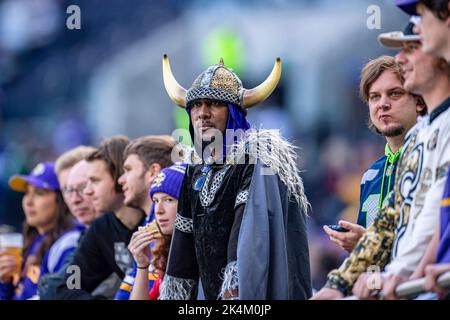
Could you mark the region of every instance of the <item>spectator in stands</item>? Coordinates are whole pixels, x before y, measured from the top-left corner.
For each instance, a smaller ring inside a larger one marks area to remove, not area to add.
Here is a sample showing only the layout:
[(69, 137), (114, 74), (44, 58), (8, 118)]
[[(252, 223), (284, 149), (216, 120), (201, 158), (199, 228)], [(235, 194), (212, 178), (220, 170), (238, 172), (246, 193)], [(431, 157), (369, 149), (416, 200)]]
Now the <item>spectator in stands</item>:
[[(83, 226), (77, 224), (64, 201), (54, 168), (54, 163), (46, 162), (37, 165), (29, 175), (21, 176), (13, 176), (8, 183), (13, 190), (25, 193), (22, 204), (26, 219), (23, 231), (24, 237), (23, 264), (16, 257), (0, 254), (0, 299), (11, 299), (20, 300), (36, 298), (38, 281), (43, 275), (59, 271), (64, 265), (76, 246)], [(21, 265), (20, 276), (10, 277), (17, 264)]]
[(417, 26), (417, 30), (421, 37), (422, 41), (422, 50), (426, 53), (434, 56), (443, 58), (450, 63), (450, 0), (397, 0), (397, 5), (406, 12), (413, 15), (417, 15), (421, 16), (421, 20)]
[(67, 186), (67, 182), (68, 176), (72, 167), (80, 161), (84, 159), (96, 149), (89, 146), (79, 146), (69, 150), (64, 153), (57, 158), (55, 164), (55, 170), (58, 178), (59, 184), (63, 193), (64, 199), (69, 206), (69, 200), (66, 195), (65, 191)]
[(440, 299), (449, 299), (450, 290), (447, 288), (443, 288), (437, 284), (438, 277), (444, 273), (450, 271), (450, 170), (448, 171), (446, 185), (443, 198), (441, 203), (440, 216), (440, 220), (436, 229), (439, 233), (439, 241), (435, 258), (436, 264), (430, 264), (426, 266), (425, 271), (426, 278), (425, 289), (437, 293)]
[(408, 279), (398, 277), (387, 283), (384, 289), (384, 293), (387, 299), (397, 299), (395, 291), (398, 285), (404, 281), (426, 277), (425, 290), (435, 292), (438, 296), (427, 294), (420, 295), (417, 299), (434, 299), (437, 297), (441, 299), (448, 299), (449, 290), (445, 288), (440, 287), (437, 282), (439, 276), (446, 272), (450, 271), (450, 170), (448, 171), (443, 198), (441, 202), (440, 213), (440, 218), (436, 226), (435, 231), (426, 252), (419, 265), (411, 277)]
[(97, 212), (95, 209), (91, 198), (83, 193), (88, 183), (87, 172), (89, 165), (86, 160), (82, 160), (73, 166), (68, 176), (66, 189), (64, 191), (65, 195), (69, 202), (68, 205), (72, 213), (81, 224), (89, 226), (94, 220), (102, 214), (102, 212)]
[[(145, 217), (144, 213), (140, 210), (125, 206), (123, 193), (118, 181), (123, 172), (123, 159), (124, 151), (129, 142), (128, 138), (121, 136), (116, 136), (102, 142), (97, 151), (88, 156), (86, 160), (89, 164), (87, 172), (88, 183), (83, 193), (91, 198), (96, 212), (105, 212), (102, 216), (94, 221), (84, 236), (77, 250), (71, 263), (80, 269), (80, 288), (72, 289), (68, 287), (69, 279), (72, 274), (68, 273), (65, 278), (58, 285), (56, 289), (56, 299), (86, 299), (113, 298), (123, 277), (132, 268), (132, 258), (127, 248), (132, 235), (143, 222)], [(93, 291), (105, 281), (112, 281), (109, 289), (99, 293)]]
[[(64, 192), (68, 201), (68, 207), (79, 223), (87, 227), (89, 227), (95, 219), (99, 217), (102, 213), (96, 211), (92, 203), (92, 199), (83, 193), (88, 182), (87, 171), (89, 166), (86, 160), (82, 160), (75, 164), (70, 170), (67, 181), (67, 186)], [(39, 294), (41, 300), (51, 300), (56, 298), (56, 286), (63, 281), (66, 275), (68, 266), (69, 267), (73, 259), (74, 251), (68, 259), (65, 265), (59, 272), (46, 275), (40, 278), (38, 286)], [(78, 245), (83, 237), (86, 230), (84, 230), (78, 241)], [(91, 149), (95, 152), (94, 148)]]
[(426, 251), (436, 224), (440, 201), (444, 188), (445, 179), (450, 161), (450, 98), (450, 67), (445, 60), (434, 58), (421, 52), (421, 42), (404, 39), (402, 43), (403, 47), (396, 57), (396, 61), (401, 65), (405, 75), (404, 89), (422, 96), (428, 108), (429, 116), (422, 119), (407, 135), (397, 171), (397, 178), (392, 195), (376, 217), (374, 222), (339, 269), (330, 272), (326, 286), (313, 298), (318, 299), (328, 299), (339, 298), (351, 292), (361, 298), (369, 298), (378, 288), (368, 286), (367, 281), (371, 274), (365, 273), (368, 267), (376, 265), (385, 270), (381, 279), (383, 290), (390, 290), (393, 284), (412, 275)]
[(403, 89), (404, 77), (400, 65), (396, 63), (394, 57), (382, 56), (371, 61), (365, 65), (361, 73), (360, 90), (360, 95), (364, 102), (368, 104), (369, 110), (369, 127), (386, 138), (385, 154), (373, 164), (364, 174), (361, 180), (360, 197), (360, 204), (357, 224), (342, 220), (338, 222), (340, 226), (351, 231), (349, 232), (341, 232), (333, 230), (327, 226), (323, 227), (330, 239), (346, 251), (351, 252), (359, 239), (366, 232), (365, 228), (371, 224), (387, 195), (392, 191), (395, 181), (395, 172), (405, 135), (416, 122), (417, 116), (426, 114), (426, 108), (421, 97), (412, 94)]
[[(124, 152), (124, 157), (123, 174), (119, 179), (119, 183), (122, 187), (124, 194), (124, 201), (125, 205), (131, 206), (139, 209), (147, 215), (144, 225), (153, 220), (154, 220), (154, 214), (151, 210), (152, 201), (148, 194), (151, 184), (162, 169), (169, 166), (173, 163), (171, 158), (172, 150), (175, 145), (175, 140), (169, 136), (144, 136), (131, 141)], [(133, 286), (137, 271), (136, 263), (133, 263), (133, 270), (124, 278), (114, 299), (121, 300), (128, 300)], [(147, 279), (149, 287), (152, 287), (155, 279), (155, 274), (149, 270)]]
[[(177, 209), (178, 200), (185, 171), (187, 166), (177, 163), (170, 167), (163, 169), (159, 175), (153, 181), (150, 191), (150, 197), (153, 203), (156, 221), (159, 230), (154, 230), (150, 232), (146, 230), (138, 231), (134, 233), (130, 242), (129, 248), (135, 260), (137, 266), (137, 270), (136, 280), (131, 293), (130, 299), (137, 300), (147, 299), (156, 300), (159, 296), (159, 286), (164, 276), (165, 272)], [(150, 247), (151, 241), (155, 243), (152, 250), (153, 258), (151, 262), (152, 266), (152, 271), (157, 275), (157, 279), (152, 289), (148, 285), (148, 271), (150, 264)]]

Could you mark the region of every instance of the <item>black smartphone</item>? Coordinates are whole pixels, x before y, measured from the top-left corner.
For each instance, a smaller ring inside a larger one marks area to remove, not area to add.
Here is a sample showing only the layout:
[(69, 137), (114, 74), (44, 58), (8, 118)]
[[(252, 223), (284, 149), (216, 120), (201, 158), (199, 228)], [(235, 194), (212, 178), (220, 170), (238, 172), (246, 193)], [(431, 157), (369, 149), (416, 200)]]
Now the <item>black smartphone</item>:
[(329, 228), (335, 231), (342, 232), (348, 232), (351, 231), (338, 225), (328, 225)]

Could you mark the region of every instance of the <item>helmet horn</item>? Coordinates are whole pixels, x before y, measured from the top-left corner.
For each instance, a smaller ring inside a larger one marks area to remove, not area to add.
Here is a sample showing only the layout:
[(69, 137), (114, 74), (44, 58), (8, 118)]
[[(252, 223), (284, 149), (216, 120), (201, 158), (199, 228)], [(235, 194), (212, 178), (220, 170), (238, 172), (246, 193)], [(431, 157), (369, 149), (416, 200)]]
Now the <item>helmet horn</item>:
[(269, 97), (276, 87), (280, 79), (281, 75), (281, 58), (277, 57), (273, 67), (272, 71), (265, 81), (256, 87), (251, 89), (244, 89), (242, 100), (242, 106), (247, 109), (263, 101)]
[(183, 108), (187, 107), (186, 106), (186, 98), (187, 90), (180, 85), (176, 80), (172, 73), (168, 56), (164, 54), (162, 63), (163, 65), (163, 79), (165, 88), (171, 100), (177, 105)]

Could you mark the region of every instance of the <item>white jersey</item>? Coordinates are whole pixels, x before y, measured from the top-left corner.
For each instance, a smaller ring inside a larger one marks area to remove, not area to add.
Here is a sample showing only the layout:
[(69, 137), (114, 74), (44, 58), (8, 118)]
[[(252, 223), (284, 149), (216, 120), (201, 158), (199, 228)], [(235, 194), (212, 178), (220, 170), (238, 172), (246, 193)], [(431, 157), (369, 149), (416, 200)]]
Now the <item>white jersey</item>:
[(410, 276), (415, 270), (424, 254), (434, 232), (436, 224), (439, 218), (440, 201), (443, 194), (446, 174), (450, 164), (450, 97), (428, 116), (421, 118), (416, 125), (411, 129), (406, 138), (403, 150), (410, 150), (403, 161), (407, 161), (407, 174), (401, 174), (400, 188), (401, 196), (404, 200), (402, 204), (393, 247), (391, 261), (386, 267), (386, 272), (394, 274), (400, 274), (406, 277)]

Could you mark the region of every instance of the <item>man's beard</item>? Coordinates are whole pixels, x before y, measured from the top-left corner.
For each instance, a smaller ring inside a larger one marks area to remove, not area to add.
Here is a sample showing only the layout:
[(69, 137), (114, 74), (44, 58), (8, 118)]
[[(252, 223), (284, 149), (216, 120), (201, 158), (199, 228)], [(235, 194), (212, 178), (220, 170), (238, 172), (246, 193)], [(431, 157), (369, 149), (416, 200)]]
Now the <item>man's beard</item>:
[(145, 196), (142, 195), (138, 195), (134, 197), (126, 203), (124, 204), (128, 207), (129, 207), (141, 210), (144, 211), (145, 197), (146, 196), (149, 196), (145, 194)]
[(383, 131), (378, 129), (378, 130), (381, 134), (382, 135), (386, 137), (395, 137), (400, 135), (404, 133), (405, 130), (404, 127), (400, 126), (395, 126), (397, 127), (393, 127), (383, 130)]
[[(215, 156), (222, 154), (223, 140), (216, 141), (217, 137), (213, 135), (211, 136), (206, 136), (201, 135), (195, 136), (194, 147), (197, 153), (202, 159), (203, 161), (207, 160), (211, 156)], [(223, 139), (222, 135), (219, 139)]]
[[(149, 197), (149, 195), (147, 190), (144, 186), (140, 193), (134, 194), (132, 198), (124, 204), (129, 207), (144, 210), (144, 208), (147, 197)], [(144, 180), (144, 175), (142, 175), (142, 179)]]

